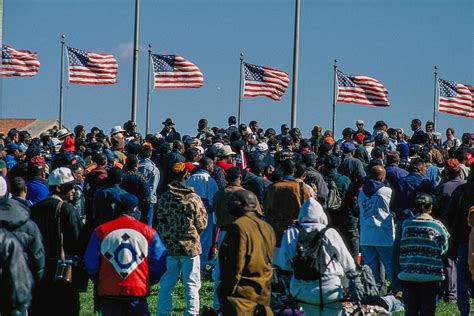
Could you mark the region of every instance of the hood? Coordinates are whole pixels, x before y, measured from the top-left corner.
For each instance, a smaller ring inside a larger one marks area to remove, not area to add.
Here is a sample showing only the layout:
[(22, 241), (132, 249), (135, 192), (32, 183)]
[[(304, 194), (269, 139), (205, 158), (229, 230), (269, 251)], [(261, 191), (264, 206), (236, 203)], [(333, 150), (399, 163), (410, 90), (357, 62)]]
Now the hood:
[(11, 199), (0, 199), (0, 227), (5, 227), (5, 228), (13, 230), (21, 226), (29, 220), (30, 216), (27, 207), (16, 201)]
[(384, 183), (372, 179), (368, 179), (365, 183), (363, 187), (363, 191), (366, 196), (370, 197), (381, 188), (384, 187)]
[(323, 226), (328, 226), (328, 219), (320, 203), (313, 198), (308, 198), (304, 203), (299, 211), (298, 222), (300, 225), (307, 224), (319, 224)]
[(169, 193), (178, 199), (181, 199), (185, 196), (191, 193), (194, 193), (194, 189), (191, 187), (186, 186), (180, 182), (178, 181), (173, 181), (168, 185), (169, 191)]

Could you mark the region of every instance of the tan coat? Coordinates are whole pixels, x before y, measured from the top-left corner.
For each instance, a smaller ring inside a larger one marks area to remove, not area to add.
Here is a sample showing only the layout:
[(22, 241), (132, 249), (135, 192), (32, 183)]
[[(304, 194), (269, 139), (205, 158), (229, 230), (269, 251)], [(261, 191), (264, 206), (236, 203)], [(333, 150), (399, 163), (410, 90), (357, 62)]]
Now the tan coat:
[(277, 248), (281, 243), (281, 239), (285, 230), (292, 225), (297, 220), (300, 209), (305, 200), (309, 198), (311, 194), (307, 187), (304, 184), (301, 188), (299, 183), (295, 180), (280, 180), (280, 181), (273, 183), (268, 189), (265, 195), (264, 203), (264, 212), (267, 217), (268, 223), (272, 226), (275, 231)]
[(258, 218), (257, 213), (251, 212), (235, 220), (229, 228), (219, 251), (220, 277), (220, 283), (217, 290), (223, 314), (227, 316), (249, 316), (254, 314), (257, 308), (264, 310), (264, 315), (272, 315), (270, 307), (273, 250), (275, 243), (275, 235), (270, 225)]

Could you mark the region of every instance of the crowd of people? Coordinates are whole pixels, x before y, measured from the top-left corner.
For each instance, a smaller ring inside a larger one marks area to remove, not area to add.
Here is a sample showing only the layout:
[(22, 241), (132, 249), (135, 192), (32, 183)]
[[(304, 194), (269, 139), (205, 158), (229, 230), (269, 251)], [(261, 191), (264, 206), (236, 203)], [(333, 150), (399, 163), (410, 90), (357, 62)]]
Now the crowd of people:
[[(356, 303), (354, 292), (346, 290), (362, 265), (372, 274), (379, 289), (386, 288), (373, 303), (385, 313), (404, 309), (408, 315), (434, 315), (440, 298), (457, 305), (462, 316), (469, 315), (471, 286), (474, 274), (474, 234), (470, 228), (474, 221), (474, 135), (466, 131), (459, 140), (453, 128), (447, 128), (445, 138), (435, 131), (433, 123), (412, 119), (410, 133), (377, 120), (370, 133), (361, 119), (343, 130), (341, 139), (316, 124), (307, 139), (299, 129), (282, 124), (279, 134), (274, 128), (262, 129), (257, 121), (241, 124), (231, 115), (226, 128), (209, 127), (207, 119), (199, 119), (197, 136), (181, 135), (169, 117), (160, 133), (141, 136), (131, 120), (106, 132), (97, 127), (76, 126), (73, 132), (63, 128), (46, 131), (34, 139), (28, 132), (14, 129), (0, 135), (0, 315), (80, 315), (79, 293), (87, 290), (89, 279), (93, 282), (94, 308), (104, 315), (150, 315), (147, 299), (152, 284), (160, 283), (156, 315), (169, 315), (173, 308), (172, 294), (179, 279), (185, 288), (185, 315), (198, 315), (204, 311), (200, 303), (201, 278), (214, 279), (214, 305), (205, 312), (217, 315), (272, 315), (277, 307), (275, 301), (284, 296), (298, 312), (307, 315), (340, 315), (348, 302)], [(283, 295), (277, 296), (277, 278), (283, 281)]]

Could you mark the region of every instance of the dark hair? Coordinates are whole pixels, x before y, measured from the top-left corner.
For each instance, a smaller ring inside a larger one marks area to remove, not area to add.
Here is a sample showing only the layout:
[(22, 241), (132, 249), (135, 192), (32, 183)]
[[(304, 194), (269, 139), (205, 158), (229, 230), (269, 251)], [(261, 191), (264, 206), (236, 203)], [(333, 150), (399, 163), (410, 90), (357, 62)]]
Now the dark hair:
[(139, 153), (139, 157), (144, 158), (150, 158), (152, 154), (152, 149), (148, 146), (142, 146)]
[(206, 167), (212, 163), (213, 163), (213, 160), (211, 158), (207, 157), (204, 157), (200, 159), (199, 163), (199, 167), (202, 169), (206, 169)]
[(72, 165), (71, 166), (70, 168), (73, 173), (80, 169), (83, 169), (84, 171), (84, 167), (83, 165), (79, 163), (76, 163)]
[(372, 149), (371, 154), (372, 159), (382, 159), (382, 157), (384, 154), (384, 150), (381, 146), (377, 146)]
[(393, 128), (389, 128), (387, 131), (387, 134), (390, 136), (397, 135), (397, 130)]
[(432, 157), (429, 151), (430, 150), (421, 150), (419, 153), (419, 157), (426, 163), (431, 163), (432, 161)]
[(417, 126), (421, 126), (421, 120), (415, 118), (415, 119), (412, 120), (412, 124), (416, 125)]
[(419, 158), (414, 158), (410, 161), (409, 170), (411, 172), (420, 172), (422, 168), (425, 163), (423, 159)]
[(31, 136), (29, 132), (25, 131), (21, 131), (20, 133), (19, 131), (19, 142), (24, 142), (24, 141), (27, 137)]
[(286, 147), (292, 145), (293, 145), (293, 139), (292, 137), (288, 135), (289, 136), (285, 136), (281, 138), (281, 140), (282, 146)]
[(184, 145), (182, 141), (178, 140), (175, 140), (173, 143), (173, 150), (182, 149), (184, 149)]
[(288, 176), (294, 174), (296, 170), (296, 166), (295, 162), (291, 159), (286, 159), (280, 162), (280, 167), (284, 175)]
[(258, 122), (253, 120), (249, 122), (249, 126), (255, 126), (253, 125), (258, 124)]
[(237, 120), (235, 116), (230, 116), (228, 119), (228, 124), (231, 125), (236, 124), (237, 122)]
[(10, 191), (13, 196), (18, 196), (24, 191), (26, 187), (26, 183), (24, 179), (20, 177), (15, 177), (9, 181), (10, 187)]
[(310, 143), (309, 140), (304, 138), (304, 140), (303, 138), (300, 142), (300, 148), (308, 148), (310, 147)]
[(454, 129), (450, 127), (446, 129), (446, 133), (447, 131), (451, 131), (451, 132), (454, 136), (455, 132)]
[(190, 148), (186, 149), (184, 154), (186, 161), (191, 162), (193, 161), (195, 157), (199, 155), (199, 150), (195, 148)]
[(306, 167), (305, 163), (301, 162), (297, 162), (299, 163), (296, 163), (295, 177), (298, 178), (302, 177), (303, 175), (306, 171)]
[(107, 158), (105, 154), (100, 152), (97, 153), (96, 153), (92, 156), (92, 160), (100, 166), (108, 164), (107, 163)]
[(126, 161), (125, 166), (127, 170), (131, 170), (136, 167), (139, 163), (139, 161), (137, 155), (133, 154), (128, 154), (127, 157)]
[(86, 129), (85, 128), (83, 125), (77, 125), (74, 129), (74, 133), (76, 137), (78, 137), (81, 131)]
[(241, 176), (241, 172), (240, 168), (236, 167), (232, 167), (228, 169), (227, 168), (226, 175), (227, 173), (226, 178), (228, 182), (235, 182)]
[(313, 153), (312, 153), (309, 152), (302, 155), (302, 160), (308, 168), (309, 167), (313, 167), (316, 163), (316, 155)]
[(113, 167), (107, 171), (107, 179), (108, 183), (113, 184), (119, 184), (121, 183), (122, 175), (122, 171), (120, 168), (116, 167)]

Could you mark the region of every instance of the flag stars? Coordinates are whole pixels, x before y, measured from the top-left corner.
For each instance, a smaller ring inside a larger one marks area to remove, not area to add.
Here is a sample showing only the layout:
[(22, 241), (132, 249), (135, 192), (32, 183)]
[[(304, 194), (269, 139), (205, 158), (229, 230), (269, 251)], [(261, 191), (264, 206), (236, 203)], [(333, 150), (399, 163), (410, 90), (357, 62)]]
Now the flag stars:
[(153, 68), (155, 72), (171, 72), (175, 71), (174, 69), (175, 59), (175, 55), (152, 55)]

